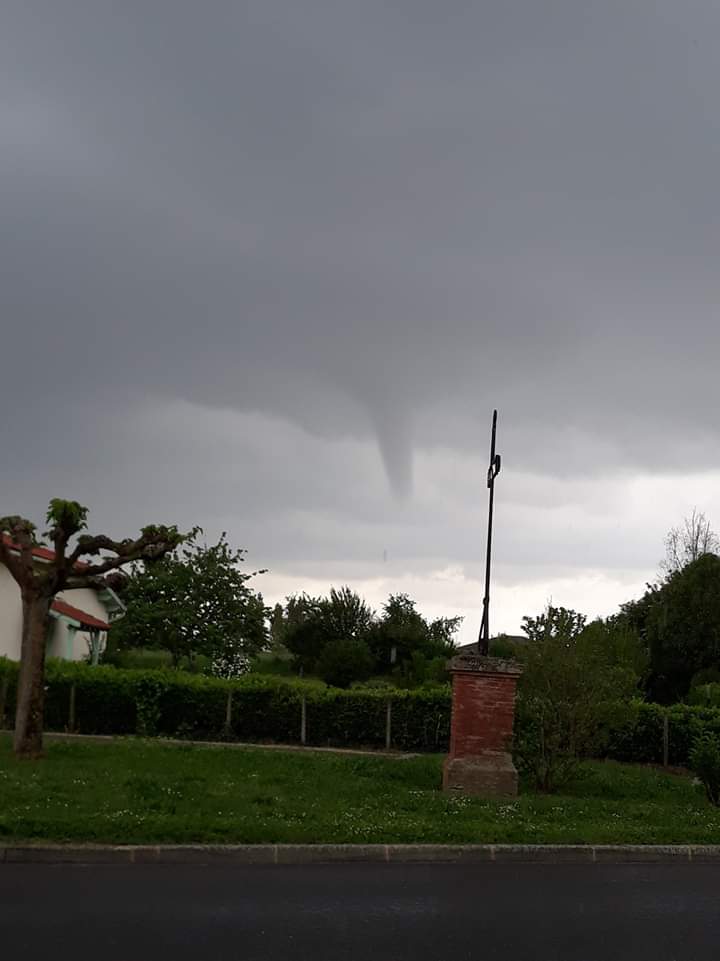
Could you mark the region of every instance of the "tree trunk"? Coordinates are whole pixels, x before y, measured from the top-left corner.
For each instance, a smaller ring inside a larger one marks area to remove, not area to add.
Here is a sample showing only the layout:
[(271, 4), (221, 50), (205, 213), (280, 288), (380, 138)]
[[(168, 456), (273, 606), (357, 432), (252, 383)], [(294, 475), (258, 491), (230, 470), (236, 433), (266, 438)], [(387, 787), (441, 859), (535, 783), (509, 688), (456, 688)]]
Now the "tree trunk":
[(51, 599), (37, 594), (23, 595), (23, 631), (20, 672), (18, 682), (14, 740), (14, 749), (17, 758), (36, 759), (43, 754), (43, 731), (46, 636), (48, 627), (48, 617)]

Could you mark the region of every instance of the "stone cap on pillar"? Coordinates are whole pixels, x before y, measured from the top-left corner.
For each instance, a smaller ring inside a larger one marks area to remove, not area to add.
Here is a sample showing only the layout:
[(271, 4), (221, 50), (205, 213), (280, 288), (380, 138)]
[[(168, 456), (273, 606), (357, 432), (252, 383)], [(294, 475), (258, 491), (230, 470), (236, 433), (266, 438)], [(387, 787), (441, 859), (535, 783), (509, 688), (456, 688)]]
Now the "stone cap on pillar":
[(462, 653), (452, 658), (448, 663), (449, 670), (454, 673), (462, 673), (508, 675), (518, 677), (523, 673), (523, 667), (517, 661), (486, 656), (473, 653)]

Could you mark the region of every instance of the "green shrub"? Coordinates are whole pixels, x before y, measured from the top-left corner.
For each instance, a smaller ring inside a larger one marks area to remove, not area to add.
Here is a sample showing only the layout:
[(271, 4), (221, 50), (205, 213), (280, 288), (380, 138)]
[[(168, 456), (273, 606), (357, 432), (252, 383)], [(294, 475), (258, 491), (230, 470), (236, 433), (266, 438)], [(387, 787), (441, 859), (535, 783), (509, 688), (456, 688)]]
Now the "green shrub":
[(663, 736), (664, 718), (668, 719), (668, 761), (671, 766), (687, 766), (694, 741), (704, 733), (720, 737), (720, 710), (686, 705), (675, 705), (669, 708), (656, 704), (635, 701), (628, 710), (624, 707), (620, 714), (611, 714), (606, 726), (604, 757), (623, 762), (660, 764), (663, 760)]
[[(106, 735), (114, 734), (125, 735), (137, 733), (137, 678), (144, 676), (140, 672), (120, 671), (110, 668), (95, 667), (84, 670), (74, 677), (76, 688), (75, 711), (76, 731)], [(48, 687), (51, 692), (54, 686), (51, 679)]]
[(287, 676), (297, 676), (297, 671), (293, 659), (289, 654), (284, 656), (277, 654), (269, 653), (271, 654), (261, 654), (251, 659), (249, 669), (251, 673)]
[(363, 640), (354, 638), (342, 638), (335, 641), (328, 643), (317, 660), (316, 671), (318, 675), (330, 685), (346, 689), (353, 681), (360, 681), (368, 679), (372, 673), (374, 666), (374, 658), (367, 644)]
[(173, 669), (171, 652), (162, 649), (142, 648), (133, 648), (125, 650), (115, 650), (106, 652), (102, 657), (102, 665), (124, 669), (156, 670)]
[(689, 692), (687, 700), (690, 705), (716, 708), (720, 707), (720, 682), (715, 681), (694, 685)]
[(708, 684), (713, 684), (720, 683), (720, 668), (715, 664), (708, 668), (703, 669), (695, 673), (691, 680), (691, 689)]
[(428, 685), (436, 686), (448, 683), (450, 678), (447, 668), (447, 657), (429, 657), (421, 651), (413, 651), (392, 674), (398, 686), (410, 689)]
[(300, 732), (301, 702), (302, 693), (316, 690), (317, 686), (296, 681), (286, 681), (279, 678), (250, 675), (233, 684), (233, 713), (232, 732), (234, 737), (241, 741), (295, 742), (299, 740)]
[(217, 739), (224, 733), (227, 699), (230, 688), (227, 683), (218, 679), (197, 675), (172, 675), (164, 677), (165, 682), (160, 694), (158, 706), (157, 733), (171, 737), (178, 735), (201, 740)]
[(604, 720), (603, 735), (602, 739), (604, 746), (602, 753), (607, 758), (627, 763), (661, 763), (663, 759), (663, 720), (667, 710), (659, 705), (636, 701), (615, 712), (611, 711)]
[(500, 635), (490, 640), (488, 653), (492, 657), (508, 660), (518, 658), (518, 652), (516, 644), (504, 635)]
[(571, 778), (583, 758), (595, 756), (603, 750), (610, 724), (629, 704), (637, 680), (630, 671), (612, 662), (607, 656), (603, 647), (587, 643), (581, 633), (572, 634), (572, 622), (579, 617), (572, 611), (550, 609), (548, 616), (563, 615), (557, 619), (558, 627), (552, 631), (546, 628), (544, 636), (531, 640), (523, 654), (523, 672), (518, 686), (517, 727), (515, 734), (515, 754), (522, 769), (533, 781), (538, 789), (549, 792), (557, 789)]
[(671, 765), (687, 766), (695, 740), (703, 734), (720, 737), (720, 713), (717, 709), (698, 707), (693, 707), (686, 705), (674, 705), (668, 709), (669, 743), (669, 761)]
[(157, 735), (162, 712), (161, 701), (167, 687), (165, 677), (159, 674), (154, 676), (149, 675), (138, 679), (135, 689), (137, 725), (137, 734), (145, 737)]
[(448, 687), (424, 688), (403, 692), (403, 696), (394, 696), (392, 702), (392, 736), (393, 746), (407, 750), (431, 751), (438, 752), (447, 750), (449, 745), (451, 709), (451, 695)]
[(17, 662), (11, 661), (4, 657), (0, 657), (0, 728), (12, 727), (15, 713), (17, 680), (19, 666)]
[(4, 656), (0, 656), (0, 679), (1, 679), (7, 676), (16, 676), (19, 668), (18, 662), (11, 660)]
[(699, 736), (695, 741), (690, 753), (690, 767), (702, 783), (709, 801), (716, 806), (720, 805), (720, 743), (717, 737), (706, 733)]
[(385, 742), (386, 697), (380, 692), (364, 690), (346, 690), (329, 688), (320, 695), (310, 695), (307, 704), (307, 721), (308, 743), (317, 745), (338, 746), (349, 744), (360, 744), (370, 746), (380, 746)]
[(398, 686), (392, 678), (382, 676), (378, 677), (376, 676), (364, 681), (356, 681), (351, 684), (351, 690), (368, 690), (388, 692), (394, 692), (398, 690)]

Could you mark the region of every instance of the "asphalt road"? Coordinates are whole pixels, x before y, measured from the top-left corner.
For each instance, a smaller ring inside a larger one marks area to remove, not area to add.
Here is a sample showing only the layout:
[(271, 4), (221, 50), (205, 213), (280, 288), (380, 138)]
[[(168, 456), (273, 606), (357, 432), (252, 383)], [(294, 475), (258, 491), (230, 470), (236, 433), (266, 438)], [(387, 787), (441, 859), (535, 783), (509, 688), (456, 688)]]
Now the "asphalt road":
[(3, 958), (28, 960), (52, 958), (91, 961), (167, 961), (238, 959), (245, 961), (339, 961), (358, 958), (373, 961), (453, 961), (491, 959), (541, 961), (671, 961), (716, 960), (720, 955), (720, 865), (548, 865), (534, 864), (432, 865), (382, 864), (226, 867), (170, 866), (53, 866), (0, 864), (0, 949)]

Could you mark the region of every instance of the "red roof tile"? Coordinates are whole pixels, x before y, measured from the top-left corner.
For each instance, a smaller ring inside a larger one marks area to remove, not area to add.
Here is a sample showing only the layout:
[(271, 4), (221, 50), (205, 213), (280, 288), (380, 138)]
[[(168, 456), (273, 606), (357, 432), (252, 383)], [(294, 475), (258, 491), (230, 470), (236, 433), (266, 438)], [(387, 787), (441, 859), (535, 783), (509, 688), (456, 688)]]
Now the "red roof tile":
[[(55, 557), (55, 552), (51, 549), (36, 544), (32, 549), (33, 556), (39, 559), (49, 561), (53, 561)], [(2, 541), (8, 548), (19, 552), (19, 545), (15, 544), (7, 534), (2, 534)], [(78, 570), (88, 566), (86, 562), (79, 561), (74, 565)]]
[(57, 599), (53, 603), (51, 609), (58, 614), (68, 617), (79, 622), (85, 627), (107, 631), (111, 627), (108, 623), (73, 606), (61, 600)]

